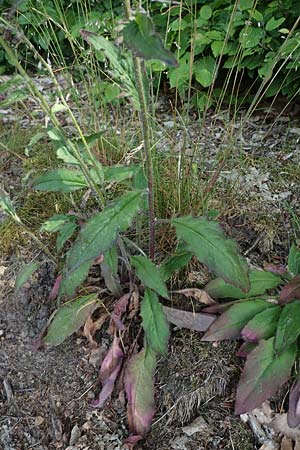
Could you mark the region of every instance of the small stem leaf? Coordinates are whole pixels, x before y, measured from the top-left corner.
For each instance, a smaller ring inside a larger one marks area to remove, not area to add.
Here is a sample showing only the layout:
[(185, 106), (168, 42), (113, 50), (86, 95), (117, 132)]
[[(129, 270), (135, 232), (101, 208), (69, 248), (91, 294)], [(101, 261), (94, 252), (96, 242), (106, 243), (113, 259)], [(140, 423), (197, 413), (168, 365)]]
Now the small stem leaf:
[(250, 411), (259, 406), (266, 400), (273, 396), (282, 384), (288, 380), (292, 367), (294, 363), (297, 351), (297, 345), (293, 344), (278, 356), (275, 351), (274, 346), (275, 337), (267, 340), (262, 340), (259, 344), (249, 355), (244, 369), (238, 385), (235, 410), (236, 414), (242, 414)]
[(102, 384), (102, 388), (100, 393), (98, 399), (93, 401), (90, 405), (96, 408), (103, 408), (105, 402), (110, 395), (113, 391), (116, 379), (122, 367), (123, 357), (124, 359), (124, 354), (120, 347), (119, 340), (115, 335), (113, 343), (110, 349), (102, 362), (99, 374), (99, 379)]
[(275, 274), (267, 271), (255, 269), (251, 269), (249, 272), (250, 286), (250, 290), (246, 293), (240, 289), (227, 283), (221, 278), (217, 278), (208, 283), (205, 287), (205, 291), (213, 298), (229, 298), (240, 299), (249, 298), (257, 296), (264, 294), (266, 290), (271, 289), (276, 287), (282, 283), (282, 278)]
[(154, 397), (154, 382), (153, 378), (156, 365), (156, 360), (155, 353), (149, 348), (144, 348), (141, 352), (133, 356), (129, 361), (125, 370), (124, 384), (128, 401), (127, 413), (130, 431), (136, 435), (145, 436), (150, 428), (152, 419), (155, 412)]
[(8, 195), (1, 189), (0, 190), (0, 207), (6, 214), (10, 216), (15, 220), (19, 221), (14, 207)]
[(104, 279), (105, 285), (114, 296), (115, 297), (120, 297), (122, 294), (122, 290), (118, 274), (118, 253), (116, 245), (114, 245), (109, 249), (107, 250), (103, 256), (104, 258), (101, 264), (101, 274)]
[(246, 341), (256, 343), (262, 339), (268, 339), (276, 334), (278, 320), (282, 310), (279, 306), (275, 306), (267, 309), (255, 315), (247, 324), (243, 329), (241, 333), (242, 338)]
[(225, 281), (238, 287), (246, 292), (250, 289), (250, 283), (248, 273), (248, 267), (245, 259), (239, 255), (236, 244), (233, 241), (226, 238), (218, 223), (204, 218), (194, 218), (190, 215), (185, 217), (172, 219), (172, 224), (176, 229), (177, 237), (187, 243), (189, 251), (193, 252), (199, 261), (207, 265), (211, 271), (215, 272), (218, 276), (222, 277)]
[(157, 296), (154, 292), (147, 288), (146, 288), (143, 300), (141, 306), (141, 316), (143, 320), (142, 325), (145, 332), (146, 340), (148, 344), (154, 351), (158, 353), (165, 354), (167, 349), (167, 345), (169, 336), (169, 327), (162, 306), (159, 301)]
[(87, 184), (81, 172), (75, 170), (65, 169), (57, 169), (55, 170), (49, 171), (33, 180), (32, 187), (33, 189), (41, 191), (66, 192), (64, 193), (75, 191), (79, 189), (87, 188)]
[(288, 258), (288, 268), (289, 272), (295, 276), (299, 274), (300, 272), (300, 252), (298, 248), (295, 244), (291, 244), (293, 245), (291, 246)]
[(156, 292), (163, 297), (168, 299), (169, 295), (167, 287), (165, 283), (162, 279), (161, 274), (158, 268), (154, 264), (151, 260), (146, 257), (142, 256), (134, 256), (130, 258), (132, 264), (136, 269), (138, 278), (141, 280), (144, 285), (152, 289)]
[(115, 182), (119, 183), (123, 181), (128, 179), (133, 178), (138, 171), (139, 170), (139, 166), (135, 165), (126, 166), (120, 165), (113, 165), (115, 166), (105, 167), (104, 170), (104, 177), (105, 181), (111, 183), (111, 182)]
[(40, 231), (45, 231), (51, 233), (53, 233), (59, 231), (64, 224), (68, 222), (76, 222), (76, 218), (74, 215), (60, 214), (56, 214), (43, 223), (40, 228)]
[(300, 334), (300, 302), (296, 301), (286, 305), (282, 308), (277, 327), (275, 346), (276, 352), (280, 353), (290, 346), (294, 342), (296, 341)]
[(61, 228), (58, 234), (56, 242), (56, 247), (58, 252), (62, 249), (64, 245), (71, 237), (76, 230), (77, 230), (78, 226), (76, 223), (72, 222), (66, 222)]
[(32, 262), (22, 267), (16, 278), (15, 286), (14, 290), (15, 296), (23, 286), (29, 279), (32, 275), (38, 268), (41, 264), (37, 262)]
[(161, 276), (164, 281), (166, 281), (171, 277), (174, 272), (179, 270), (183, 267), (185, 267), (192, 257), (192, 253), (187, 251), (183, 249), (180, 252), (180, 249), (177, 249), (176, 253), (168, 259), (165, 263), (161, 265), (160, 269)]
[(163, 306), (163, 310), (166, 316), (167, 321), (175, 325), (180, 328), (186, 328), (194, 331), (205, 332), (211, 325), (215, 320), (216, 316), (209, 314), (199, 313), (195, 313), (176, 309)]
[(133, 191), (124, 195), (114, 203), (114, 205), (97, 214), (86, 222), (85, 226), (81, 230), (73, 246), (67, 255), (63, 276), (61, 291), (68, 295), (72, 295), (77, 287), (87, 275), (90, 266), (95, 258), (107, 251), (116, 239), (118, 232), (127, 230), (139, 209), (142, 192)]
[(220, 318), (215, 321), (201, 340), (208, 341), (231, 339), (238, 338), (242, 330), (249, 321), (257, 314), (272, 306), (269, 302), (259, 299), (250, 300), (235, 304), (222, 314)]
[(297, 275), (289, 282), (284, 286), (280, 293), (279, 300), (279, 304), (283, 305), (288, 303), (296, 299), (300, 299), (300, 275)]
[(57, 310), (49, 326), (46, 334), (44, 338), (44, 343), (51, 345), (58, 345), (64, 341), (69, 336), (80, 329), (84, 324), (88, 317), (97, 306), (97, 297), (94, 293), (83, 297), (79, 297), (64, 304)]
[(148, 60), (158, 60), (164, 62), (167, 66), (177, 67), (178, 63), (174, 55), (170, 51), (166, 49), (160, 36), (155, 31), (153, 23), (150, 17), (146, 14), (138, 11), (134, 21), (131, 21), (124, 27), (123, 32), (124, 45), (129, 49), (130, 49), (135, 56)]

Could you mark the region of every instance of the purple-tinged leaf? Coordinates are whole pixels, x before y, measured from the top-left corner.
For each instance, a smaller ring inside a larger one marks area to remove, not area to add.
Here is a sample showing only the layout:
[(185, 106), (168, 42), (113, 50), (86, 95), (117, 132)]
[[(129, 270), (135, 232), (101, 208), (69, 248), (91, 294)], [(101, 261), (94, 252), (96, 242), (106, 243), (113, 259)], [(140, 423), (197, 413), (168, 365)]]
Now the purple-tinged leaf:
[(195, 218), (191, 216), (176, 218), (172, 220), (172, 224), (176, 229), (176, 233), (178, 238), (186, 243), (188, 248), (200, 261), (208, 266), (208, 268), (218, 276), (222, 277), (225, 281), (234, 285), (246, 292), (250, 289), (249, 270), (245, 259), (239, 253), (235, 242), (227, 238), (217, 222), (208, 220), (205, 218)]
[(300, 381), (298, 378), (293, 384), (290, 390), (289, 397), (289, 407), (287, 417), (287, 422), (289, 426), (289, 427), (294, 428), (298, 427), (300, 423)]
[(255, 299), (242, 302), (233, 305), (218, 318), (212, 325), (203, 337), (202, 340), (206, 341), (210, 341), (230, 339), (238, 338), (242, 330), (249, 320), (251, 320), (254, 316), (267, 308), (271, 308), (271, 304), (261, 299)]
[(250, 290), (246, 293), (240, 289), (230, 284), (225, 282), (222, 278), (217, 278), (208, 283), (205, 287), (205, 291), (213, 298), (229, 298), (240, 299), (253, 298), (264, 294), (267, 289), (271, 289), (277, 286), (282, 283), (281, 277), (270, 272), (265, 271), (256, 269), (251, 269), (249, 273), (250, 285)]
[(49, 300), (55, 300), (57, 298), (60, 286), (61, 281), (62, 279), (62, 275), (59, 275), (56, 279), (54, 284), (49, 295)]
[(279, 304), (283, 305), (288, 303), (296, 299), (300, 299), (300, 275), (298, 275), (295, 277), (289, 282), (284, 286), (280, 293), (279, 300)]
[(256, 346), (256, 344), (251, 342), (244, 342), (239, 348), (237, 352), (236, 351), (236, 356), (239, 357), (243, 358), (247, 358), (250, 353)]
[(264, 265), (264, 270), (268, 272), (270, 272), (277, 275), (283, 276), (287, 274), (287, 267), (281, 264), (274, 264), (270, 263)]
[(141, 304), (141, 316), (143, 320), (142, 325), (145, 332), (145, 337), (148, 344), (155, 352), (162, 354), (166, 353), (169, 336), (169, 326), (167, 321), (161, 304), (155, 292), (152, 291), (146, 287), (144, 297)]
[(63, 304), (54, 315), (52, 320), (48, 327), (46, 336), (44, 338), (44, 343), (51, 345), (58, 345), (64, 341), (69, 336), (80, 329), (84, 324), (89, 316), (97, 306), (97, 294), (91, 294), (74, 299)]
[(278, 306), (273, 306), (255, 315), (247, 324), (243, 329), (241, 333), (242, 338), (246, 341), (256, 343), (262, 339), (268, 339), (276, 334), (277, 325), (280, 314), (281, 314), (282, 308)]
[(176, 309), (163, 306), (163, 309), (165, 313), (167, 320), (171, 323), (175, 325), (180, 328), (186, 328), (192, 330), (201, 332), (205, 332), (211, 325), (215, 320), (216, 316), (209, 314), (199, 313), (195, 313)]
[(141, 351), (130, 359), (125, 370), (124, 383), (126, 393), (128, 401), (127, 411), (128, 415), (129, 428), (132, 434), (139, 436), (145, 436), (150, 428), (153, 416), (155, 412), (154, 397), (154, 382), (153, 378), (156, 365), (156, 359), (155, 354), (150, 348), (146, 347)]
[(297, 345), (293, 344), (286, 350), (278, 356), (274, 348), (275, 337), (270, 339), (260, 341), (259, 345), (249, 354), (247, 361), (238, 385), (237, 392), (235, 410), (235, 414), (242, 414), (250, 411), (259, 406), (266, 400), (273, 396), (276, 392), (289, 378), (292, 367), (294, 363), (297, 351)]
[(294, 342), (296, 341), (300, 334), (300, 301), (295, 301), (284, 306), (281, 310), (281, 314), (278, 322), (275, 343), (275, 348), (278, 353), (280, 353), (287, 348)]
[(128, 303), (131, 297), (132, 293), (127, 293), (122, 296), (116, 303), (114, 307), (113, 313), (111, 314), (111, 318), (115, 325), (117, 329), (122, 330), (126, 329), (121, 319), (123, 313), (125, 313), (128, 305)]
[(113, 343), (110, 349), (104, 359), (101, 366), (99, 374), (99, 379), (102, 385), (102, 388), (100, 393), (98, 399), (93, 401), (90, 405), (96, 408), (103, 408), (104, 404), (113, 391), (116, 379), (121, 370), (124, 354), (120, 347), (119, 340), (115, 335)]

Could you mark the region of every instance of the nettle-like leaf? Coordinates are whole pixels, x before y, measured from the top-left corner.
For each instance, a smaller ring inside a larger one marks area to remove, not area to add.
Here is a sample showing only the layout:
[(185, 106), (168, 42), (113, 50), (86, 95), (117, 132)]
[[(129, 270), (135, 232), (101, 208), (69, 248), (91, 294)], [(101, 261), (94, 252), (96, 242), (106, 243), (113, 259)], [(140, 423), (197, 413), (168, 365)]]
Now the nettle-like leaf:
[(97, 306), (97, 295), (91, 294), (83, 297), (79, 297), (64, 304), (58, 309), (48, 327), (47, 332), (44, 338), (44, 343), (51, 345), (60, 345), (64, 340), (82, 327), (89, 316)]
[(131, 432), (137, 436), (144, 436), (150, 429), (152, 419), (155, 412), (154, 395), (154, 373), (156, 365), (156, 359), (155, 354), (150, 348), (146, 347), (140, 352), (132, 357), (129, 361), (125, 370), (124, 383), (125, 388), (128, 401), (128, 410), (127, 408), (129, 427)]
[(99, 398), (91, 402), (91, 406), (98, 408), (102, 408), (106, 401), (113, 391), (116, 380), (122, 367), (123, 357), (124, 359), (124, 354), (119, 344), (120, 344), (119, 340), (115, 335), (113, 343), (111, 347), (105, 357), (101, 365), (99, 375), (99, 379), (102, 385), (102, 388), (99, 394)]
[(280, 315), (277, 327), (275, 346), (276, 352), (280, 353), (290, 346), (294, 342), (296, 341), (300, 334), (300, 301), (295, 301), (284, 306)]
[(42, 191), (63, 192), (71, 192), (80, 189), (87, 188), (87, 184), (85, 179), (81, 172), (75, 170), (65, 169), (60, 168), (60, 169), (51, 170), (40, 176), (34, 179), (32, 183), (32, 188), (36, 190)]
[(272, 306), (270, 303), (260, 299), (255, 299), (242, 302), (235, 304), (222, 314), (220, 318), (215, 321), (201, 340), (208, 341), (231, 339), (238, 338), (242, 330), (251, 319), (257, 314)]
[(15, 295), (18, 293), (23, 286), (30, 278), (37, 269), (39, 268), (40, 264), (39, 262), (32, 261), (32, 262), (23, 266), (19, 273), (17, 275), (14, 290)]
[(163, 297), (168, 299), (169, 295), (167, 287), (161, 276), (159, 269), (154, 265), (151, 260), (146, 257), (142, 256), (132, 256), (131, 261), (132, 265), (136, 268), (138, 278), (141, 280), (144, 285), (150, 288), (156, 292)]
[(85, 226), (81, 230), (73, 246), (67, 255), (63, 276), (60, 294), (72, 295), (78, 285), (83, 281), (87, 274), (90, 266), (95, 258), (104, 253), (109, 249), (115, 240), (118, 232), (124, 231), (128, 228), (139, 209), (142, 192), (133, 191), (125, 194), (115, 202), (112, 206), (97, 214), (86, 222)]
[(248, 267), (245, 259), (239, 255), (235, 242), (226, 238), (218, 223), (214, 221), (210, 221), (204, 218), (194, 218), (190, 215), (185, 217), (172, 219), (172, 223), (176, 230), (178, 239), (182, 240), (187, 244), (188, 248), (201, 262), (205, 264), (215, 273), (226, 281), (238, 287), (247, 293), (250, 287), (248, 271)]
[(288, 258), (288, 268), (289, 272), (295, 276), (299, 274), (300, 274), (300, 252), (298, 248), (295, 244), (291, 244), (293, 245), (291, 246)]
[(276, 287), (282, 283), (282, 278), (275, 274), (267, 271), (255, 269), (251, 269), (249, 273), (250, 285), (250, 290), (246, 293), (240, 289), (227, 283), (221, 278), (217, 278), (208, 283), (205, 287), (205, 291), (213, 298), (229, 298), (240, 299), (249, 298), (264, 294), (266, 290), (271, 289)]
[(243, 329), (241, 333), (242, 338), (247, 341), (255, 343), (262, 339), (268, 339), (276, 334), (277, 325), (280, 314), (281, 314), (282, 308), (278, 306), (267, 308), (267, 309), (255, 315), (247, 324)]
[(154, 351), (158, 353), (165, 354), (167, 349), (167, 345), (169, 336), (169, 327), (166, 318), (165, 314), (157, 296), (154, 292), (147, 288), (146, 287), (143, 300), (141, 304), (141, 316), (143, 320), (142, 325), (144, 330), (147, 343)]
[(190, 312), (164, 306), (163, 305), (163, 310), (165, 314), (167, 321), (180, 328), (186, 328), (194, 331), (205, 332), (211, 325), (216, 319), (216, 316), (211, 314), (199, 313)]
[(133, 54), (146, 60), (150, 60), (152, 59), (162, 61), (168, 66), (177, 67), (178, 65), (176, 58), (170, 51), (166, 49), (160, 36), (155, 31), (154, 25), (150, 17), (145, 13), (137, 12), (135, 16), (135, 20), (131, 21), (124, 27), (123, 32), (124, 45), (133, 52)]
[(237, 389), (236, 403), (235, 410), (236, 414), (242, 414), (252, 410), (274, 395), (281, 385), (285, 383), (289, 378), (292, 367), (294, 363), (297, 351), (297, 345), (293, 344), (287, 349), (279, 355), (275, 352), (274, 345), (275, 337), (266, 340), (262, 340), (259, 344), (249, 355)]
[(288, 303), (296, 299), (300, 299), (300, 275), (297, 275), (290, 281), (284, 286), (280, 293), (279, 298), (279, 304), (283, 305)]

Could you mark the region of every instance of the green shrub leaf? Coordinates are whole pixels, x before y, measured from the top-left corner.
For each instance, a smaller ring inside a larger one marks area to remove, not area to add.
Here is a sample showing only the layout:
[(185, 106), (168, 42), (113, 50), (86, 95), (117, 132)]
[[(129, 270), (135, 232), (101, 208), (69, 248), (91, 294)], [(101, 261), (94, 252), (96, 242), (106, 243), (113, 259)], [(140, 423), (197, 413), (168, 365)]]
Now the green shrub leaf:
[(293, 245), (291, 246), (288, 258), (288, 269), (290, 273), (294, 275), (294, 276), (299, 274), (300, 272), (300, 252), (298, 248), (295, 244), (291, 244)]
[(251, 319), (259, 313), (272, 306), (270, 303), (260, 299), (256, 299), (237, 303), (232, 306), (226, 311), (213, 323), (201, 340), (210, 341), (238, 338), (242, 330)]
[(240, 299), (249, 298), (264, 294), (266, 290), (271, 289), (276, 287), (283, 282), (281, 277), (273, 273), (262, 270), (255, 269), (251, 269), (249, 273), (250, 285), (250, 290), (246, 293), (239, 289), (227, 283), (221, 278), (217, 278), (208, 283), (205, 287), (205, 291), (213, 298), (227, 298)]
[(242, 338), (246, 341), (256, 343), (262, 339), (268, 339), (271, 337), (275, 336), (277, 327), (278, 320), (282, 310), (279, 306), (274, 306), (267, 309), (255, 315), (247, 324), (243, 329), (241, 333)]
[(43, 191), (64, 192), (71, 192), (80, 189), (86, 188), (87, 184), (81, 172), (73, 170), (65, 169), (58, 169), (49, 171), (33, 180), (32, 187), (37, 190)]
[(169, 298), (168, 290), (166, 285), (161, 276), (160, 270), (146, 257), (142, 256), (134, 256), (130, 259), (132, 264), (136, 269), (138, 278), (141, 280), (144, 285), (152, 289), (160, 295), (165, 298)]
[(267, 23), (266, 26), (266, 30), (268, 31), (272, 31), (280, 27), (281, 25), (285, 20), (284, 16), (278, 19), (273, 18), (275, 17), (271, 17)]
[(165, 314), (157, 296), (154, 292), (147, 288), (146, 287), (143, 300), (141, 304), (141, 316), (143, 320), (142, 325), (144, 330), (147, 343), (156, 353), (165, 354), (167, 349), (167, 345), (169, 336), (169, 328), (168, 323), (166, 319)]
[(146, 60), (155, 59), (163, 62), (169, 66), (177, 67), (178, 65), (176, 58), (170, 51), (165, 48), (162, 40), (158, 34), (155, 31), (153, 23), (150, 17), (146, 14), (139, 12), (136, 13), (135, 21), (130, 21), (125, 27), (123, 31), (124, 45), (133, 52), (133, 54)]
[(128, 228), (139, 209), (141, 198), (143, 193), (139, 191), (133, 191), (125, 194), (110, 207), (99, 213), (87, 221), (85, 225), (81, 230), (72, 248), (68, 253), (66, 260), (61, 287), (61, 293), (68, 295), (72, 295), (79, 283), (87, 274), (88, 270), (94, 259), (108, 250), (115, 240), (118, 232), (124, 231)]
[(248, 267), (245, 259), (239, 255), (235, 242), (226, 238), (218, 223), (214, 221), (210, 221), (204, 218), (194, 218), (190, 216), (172, 219), (172, 225), (176, 228), (176, 232), (179, 239), (184, 241), (187, 245), (189, 250), (203, 263), (207, 265), (211, 270), (226, 281), (236, 286), (245, 291), (249, 291), (250, 283), (248, 273)]
[(213, 11), (211, 7), (207, 5), (203, 5), (205, 6), (202, 6), (199, 13), (201, 18), (205, 20), (209, 20), (212, 17)]
[(94, 294), (76, 298), (62, 305), (55, 314), (47, 330), (44, 340), (45, 343), (51, 345), (58, 345), (84, 325), (88, 317), (97, 306), (97, 296)]
[(274, 349), (274, 342), (275, 338), (271, 338), (267, 340), (262, 340), (259, 344), (249, 355), (243, 372), (238, 385), (235, 410), (236, 414), (242, 414), (250, 411), (255, 408), (260, 406), (263, 402), (273, 396), (282, 384), (288, 380), (296, 356), (297, 348), (296, 344), (293, 344), (286, 350), (278, 356)]
[(296, 341), (300, 334), (300, 301), (295, 301), (284, 306), (281, 313), (277, 327), (277, 330), (275, 344), (275, 348), (278, 353), (280, 353), (288, 348), (292, 343)]

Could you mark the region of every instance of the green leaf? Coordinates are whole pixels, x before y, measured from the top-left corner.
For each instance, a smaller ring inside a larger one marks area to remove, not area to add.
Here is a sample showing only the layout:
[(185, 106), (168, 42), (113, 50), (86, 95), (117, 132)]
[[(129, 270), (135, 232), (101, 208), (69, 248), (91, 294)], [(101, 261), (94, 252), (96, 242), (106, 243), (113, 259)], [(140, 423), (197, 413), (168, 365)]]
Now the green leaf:
[(215, 321), (201, 340), (208, 341), (231, 339), (238, 338), (242, 330), (249, 321), (257, 314), (272, 306), (270, 303), (260, 299), (255, 299), (234, 304)]
[(268, 339), (276, 334), (277, 325), (279, 317), (281, 313), (281, 308), (278, 306), (267, 308), (267, 309), (255, 315), (247, 324), (243, 329), (241, 333), (242, 338), (247, 341), (252, 342), (257, 342), (262, 339)]
[(87, 262), (83, 263), (78, 267), (74, 268), (72, 271), (68, 272), (68, 276), (65, 276), (65, 271), (63, 274), (64, 276), (60, 284), (59, 291), (59, 299), (63, 296), (70, 297), (73, 295), (77, 287), (80, 286), (87, 277), (92, 264), (92, 260)]
[(32, 275), (38, 268), (41, 264), (37, 262), (32, 262), (22, 267), (21, 271), (17, 274), (14, 290), (15, 296), (19, 291)]
[[(67, 255), (61, 287), (61, 291), (68, 295), (72, 295), (78, 285), (78, 280), (82, 279), (83, 275), (88, 273), (88, 268), (92, 263), (94, 259), (108, 250), (117, 237), (117, 233), (124, 231), (128, 228), (139, 209), (141, 198), (143, 193), (139, 191), (132, 191), (124, 195), (115, 202), (112, 206), (97, 214), (86, 222), (85, 226), (81, 230), (73, 246)], [(78, 272), (81, 265), (85, 265), (85, 268)], [(69, 282), (71, 278), (74, 282)]]
[(167, 281), (172, 275), (175, 271), (179, 270), (185, 266), (189, 262), (192, 257), (193, 256), (191, 252), (187, 251), (183, 245), (177, 247), (177, 249), (175, 254), (169, 258), (167, 260), (160, 268), (161, 278), (165, 281)]
[(45, 138), (45, 133), (41, 132), (39, 132), (33, 136), (30, 140), (29, 144), (26, 147), (24, 151), (25, 155), (28, 156), (34, 145), (40, 141), (41, 139)]
[(262, 29), (258, 27), (250, 26), (245, 26), (241, 31), (239, 37), (239, 42), (240, 42), (243, 49), (245, 49), (254, 48), (258, 46), (260, 42), (263, 37), (264, 33)]
[(135, 165), (127, 166), (120, 165), (117, 165), (113, 166), (104, 168), (104, 177), (106, 182), (121, 182), (127, 179), (131, 178), (138, 172), (139, 168), (139, 166), (133, 166)]
[(273, 18), (275, 17), (271, 17), (267, 23), (266, 26), (266, 30), (268, 31), (272, 31), (280, 27), (281, 25), (285, 20), (284, 16), (278, 19)]
[(284, 306), (281, 313), (277, 327), (277, 330), (275, 344), (275, 348), (278, 353), (280, 353), (285, 350), (293, 343), (296, 341), (300, 334), (300, 301), (295, 301)]
[(118, 274), (118, 252), (117, 247), (115, 244), (104, 253), (104, 259), (102, 264), (101, 262), (101, 275), (103, 276), (106, 286), (113, 295), (118, 298), (122, 296), (122, 291)]
[(290, 249), (290, 250), (288, 258), (288, 268), (289, 272), (295, 276), (296, 275), (300, 274), (300, 252), (297, 246), (293, 243)]
[(214, 77), (215, 65), (215, 59), (210, 56), (206, 56), (208, 57), (203, 57), (193, 65), (193, 72), (197, 81), (204, 87), (206, 87), (210, 86), (212, 82)]
[(297, 347), (295, 343), (278, 356), (274, 349), (274, 342), (275, 338), (271, 338), (267, 340), (262, 340), (259, 344), (249, 355), (237, 389), (235, 413), (239, 415), (250, 411), (260, 406), (266, 400), (273, 396), (282, 384), (288, 380), (292, 367), (294, 363), (297, 351)]
[(123, 32), (124, 45), (132, 51), (134, 55), (142, 58), (146, 60), (155, 59), (163, 62), (169, 66), (177, 67), (178, 65), (176, 58), (170, 51), (166, 49), (162, 40), (159, 35), (155, 31), (154, 26), (152, 21), (148, 15), (137, 11), (135, 21), (131, 21), (124, 27)]
[(64, 245), (73, 234), (78, 227), (78, 225), (74, 222), (67, 222), (61, 227), (58, 235), (56, 241), (56, 247), (58, 252), (62, 249)]
[(83, 176), (80, 172), (74, 170), (64, 169), (58, 169), (49, 171), (33, 180), (32, 185), (33, 189), (42, 191), (63, 192), (70, 192), (87, 187), (87, 184)]
[(152, 419), (155, 412), (154, 397), (154, 373), (156, 366), (156, 359), (155, 354), (151, 349), (146, 347), (140, 352), (132, 357), (129, 361), (125, 369), (124, 384), (128, 402), (128, 408), (127, 406), (129, 427), (132, 434), (139, 436), (144, 436), (150, 429)]
[(76, 220), (75, 216), (68, 215), (64, 214), (56, 214), (42, 224), (40, 228), (40, 231), (47, 231), (45, 232), (53, 233), (59, 231), (63, 225), (67, 222)]
[(10, 216), (15, 220), (19, 222), (20, 220), (17, 215), (14, 207), (8, 195), (1, 189), (0, 190), (0, 206), (3, 211), (8, 215)]
[(211, 7), (207, 5), (203, 5), (205, 6), (202, 6), (199, 13), (201, 18), (205, 20), (209, 20), (212, 17), (213, 11)]
[(218, 223), (214, 221), (210, 221), (204, 218), (195, 218), (191, 216), (177, 218), (172, 220), (172, 224), (176, 229), (177, 236), (179, 240), (183, 240), (187, 245), (189, 250), (203, 263), (207, 265), (210, 269), (229, 283), (235, 285), (245, 291), (249, 291), (250, 283), (248, 273), (248, 267), (245, 259), (239, 255), (235, 242), (226, 238)]
[(58, 345), (84, 325), (88, 317), (97, 306), (97, 295), (91, 293), (90, 295), (79, 297), (62, 305), (55, 314), (47, 330), (44, 340), (45, 343), (51, 345)]
[(225, 44), (221, 41), (215, 41), (211, 43), (211, 46), (212, 52), (215, 58), (216, 58), (221, 55), (224, 45)]
[(158, 353), (165, 354), (167, 349), (167, 345), (169, 336), (169, 327), (164, 312), (156, 294), (152, 291), (146, 287), (141, 307), (141, 316), (143, 320), (142, 325), (144, 330), (147, 343), (154, 351)]
[(250, 10), (252, 8), (253, 4), (253, 0), (240, 0), (239, 5), (239, 9), (242, 11), (246, 10)]
[(141, 280), (144, 285), (152, 289), (160, 295), (165, 298), (169, 298), (168, 290), (166, 285), (162, 278), (159, 270), (154, 264), (151, 260), (146, 257), (142, 256), (134, 256), (130, 258), (132, 264), (136, 269), (138, 278)]
[(240, 299), (249, 298), (264, 294), (266, 290), (271, 289), (276, 287), (283, 282), (281, 277), (273, 273), (262, 270), (254, 269), (250, 269), (249, 273), (250, 285), (250, 290), (246, 293), (239, 289), (227, 283), (221, 278), (217, 278), (208, 283), (205, 287), (205, 291), (213, 298), (229, 298)]

